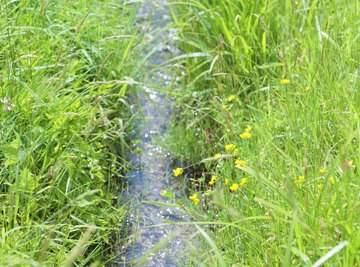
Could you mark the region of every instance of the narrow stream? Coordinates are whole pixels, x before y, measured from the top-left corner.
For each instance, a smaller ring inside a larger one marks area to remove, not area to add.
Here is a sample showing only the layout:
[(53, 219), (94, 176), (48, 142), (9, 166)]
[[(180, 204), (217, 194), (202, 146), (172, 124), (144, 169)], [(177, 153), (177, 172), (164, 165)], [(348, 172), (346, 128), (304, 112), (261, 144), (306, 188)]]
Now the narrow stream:
[[(129, 181), (129, 186), (124, 194), (126, 198), (130, 200), (129, 233), (130, 238), (129, 243), (124, 249), (117, 266), (180, 266), (185, 264), (184, 252), (187, 245), (185, 240), (189, 238), (191, 230), (190, 226), (174, 226), (171, 222), (184, 222), (189, 220), (181, 209), (160, 195), (160, 191), (170, 187), (177, 195), (181, 195), (181, 186), (178, 180), (172, 176), (171, 156), (164, 145), (160, 145), (164, 139), (164, 134), (170, 122), (171, 110), (171, 97), (163, 91), (172, 90), (175, 68), (163, 66), (165, 62), (180, 53), (171, 43), (176, 34), (175, 30), (169, 27), (170, 17), (166, 0), (151, 0), (143, 4), (139, 12), (139, 20), (142, 25), (142, 30), (148, 32), (147, 37), (149, 45), (145, 54), (153, 52), (145, 64), (149, 74), (142, 82), (147, 86), (139, 92), (140, 111), (143, 115), (143, 119), (139, 121), (137, 137), (140, 141), (137, 146), (142, 152), (131, 155), (131, 163), (137, 167), (128, 173)], [(153, 202), (162, 202), (170, 205), (160, 205)], [(150, 88), (161, 88), (159, 92)]]

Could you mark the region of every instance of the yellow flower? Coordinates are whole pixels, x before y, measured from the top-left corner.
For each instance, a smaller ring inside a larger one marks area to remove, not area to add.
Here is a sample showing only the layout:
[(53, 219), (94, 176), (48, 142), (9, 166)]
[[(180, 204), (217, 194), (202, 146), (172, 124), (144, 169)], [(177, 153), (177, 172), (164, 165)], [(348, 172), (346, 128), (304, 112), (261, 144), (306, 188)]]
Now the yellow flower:
[(173, 170), (173, 173), (175, 177), (179, 176), (181, 173), (182, 175), (183, 169), (181, 168), (177, 168)]
[(236, 96), (232, 95), (228, 97), (227, 100), (228, 102), (232, 102), (235, 98), (235, 97)]
[(217, 178), (214, 174), (211, 178), (210, 182), (209, 180), (209, 185), (211, 185), (215, 184), (215, 182)]
[(238, 159), (235, 161), (235, 165), (241, 167), (246, 167), (246, 161), (244, 160)]
[(325, 174), (326, 172), (326, 168), (324, 167), (322, 168), (320, 168), (319, 171), (320, 174)]
[(233, 154), (234, 156), (235, 154), (235, 156), (239, 154), (239, 150), (238, 149), (234, 149)]
[(168, 192), (166, 191), (168, 190), (161, 190), (160, 193), (161, 196), (166, 196)]
[(189, 196), (189, 199), (193, 201), (195, 205), (198, 205), (200, 201), (198, 198), (198, 194), (196, 193), (192, 194), (194, 195)]
[(251, 137), (251, 133), (249, 132), (245, 132), (243, 133), (242, 133), (238, 136), (242, 139), (250, 139)]
[(233, 184), (229, 187), (231, 191), (236, 191), (238, 188), (238, 184), (235, 183)]
[(227, 178), (225, 178), (224, 183), (224, 185), (228, 185), (229, 181), (229, 179)]
[(318, 189), (322, 189), (323, 187), (324, 186), (320, 183), (317, 184)]
[(229, 110), (231, 108), (227, 105), (222, 105), (222, 108), (225, 110)]
[(214, 158), (217, 159), (221, 157), (221, 154), (218, 153), (214, 155)]
[(296, 181), (295, 180), (296, 185), (300, 185), (305, 179), (305, 176), (299, 176)]
[(242, 178), (239, 184), (239, 186), (243, 187), (247, 182), (248, 179), (246, 178)]
[(252, 128), (249, 124), (245, 130), (245, 132), (250, 132)]
[(335, 183), (335, 181), (334, 177), (330, 177), (329, 180), (332, 185), (336, 184)]
[(290, 83), (290, 80), (286, 79), (282, 79), (281, 81), (280, 79), (280, 84), (282, 85), (286, 85)]
[(227, 151), (231, 150), (236, 146), (233, 144), (228, 144), (225, 146), (225, 150)]

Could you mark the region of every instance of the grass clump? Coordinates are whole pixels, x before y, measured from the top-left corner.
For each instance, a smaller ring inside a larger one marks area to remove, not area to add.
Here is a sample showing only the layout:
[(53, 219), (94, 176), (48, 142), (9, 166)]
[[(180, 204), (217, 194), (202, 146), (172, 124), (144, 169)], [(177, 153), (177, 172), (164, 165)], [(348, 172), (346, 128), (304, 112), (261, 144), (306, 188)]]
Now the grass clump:
[(132, 83), (131, 78), (135, 73), (135, 41), (138, 37), (134, 23), (137, 7), (120, 1), (100, 1), (1, 1), (0, 8), (0, 107), (0, 228), (0, 265), (35, 266), (88, 265), (111, 258), (111, 237), (122, 229), (124, 210), (116, 205), (115, 192), (119, 185), (119, 179), (125, 167), (123, 157), (126, 150), (126, 133), (130, 130), (131, 107), (127, 104), (126, 93)]
[(358, 252), (360, 248), (359, 223), (360, 219), (359, 178), (360, 123), (358, 106), (360, 106), (358, 71), (359, 63), (358, 5), (353, 1), (297, 1), (198, 1), (173, 2), (174, 22), (181, 28), (179, 45), (185, 54), (179, 63), (185, 71), (176, 105), (178, 111), (171, 130), (172, 135), (180, 138), (170, 138), (170, 146), (179, 159), (195, 164), (200, 162), (203, 167), (203, 175), (191, 177), (192, 184), (191, 205), (202, 229), (198, 231), (206, 241), (194, 259), (195, 264), (244, 266), (318, 266), (325, 262), (331, 266), (355, 266), (360, 260)]

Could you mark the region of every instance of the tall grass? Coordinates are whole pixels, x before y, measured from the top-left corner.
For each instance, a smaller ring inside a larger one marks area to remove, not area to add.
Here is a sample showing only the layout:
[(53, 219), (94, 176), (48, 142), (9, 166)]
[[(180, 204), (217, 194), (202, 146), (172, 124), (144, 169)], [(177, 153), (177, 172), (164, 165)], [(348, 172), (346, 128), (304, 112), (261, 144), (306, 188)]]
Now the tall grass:
[[(325, 262), (330, 266), (355, 266), (360, 262), (359, 199), (360, 134), (359, 49), (359, 7), (357, 1), (213, 1), (191, 0), (182, 2), (172, 1), (174, 21), (181, 30), (179, 45), (185, 54), (179, 63), (185, 71), (176, 104), (177, 112), (169, 139), (174, 155), (186, 162), (183, 167), (197, 162), (203, 170), (202, 177), (189, 173), (185, 174), (192, 180), (190, 191), (198, 191), (201, 206), (189, 203), (201, 223), (208, 226), (202, 249), (194, 257), (195, 265), (213, 266), (223, 261), (230, 266), (318, 266)], [(214, 184), (210, 179), (211, 174), (217, 177)], [(202, 216), (197, 215), (202, 210)]]
[(128, 4), (123, 1), (31, 1), (0, 1), (0, 97), (2, 101), (0, 116), (0, 265), (33, 266), (88, 265), (111, 258), (111, 238), (117, 236), (122, 228), (124, 209), (117, 206), (115, 192), (120, 185), (119, 181), (125, 168), (123, 156), (126, 150), (126, 133), (130, 131), (131, 108), (126, 99), (127, 90), (131, 87), (131, 79), (136, 73), (136, 54), (141, 40), (134, 23), (137, 6)]

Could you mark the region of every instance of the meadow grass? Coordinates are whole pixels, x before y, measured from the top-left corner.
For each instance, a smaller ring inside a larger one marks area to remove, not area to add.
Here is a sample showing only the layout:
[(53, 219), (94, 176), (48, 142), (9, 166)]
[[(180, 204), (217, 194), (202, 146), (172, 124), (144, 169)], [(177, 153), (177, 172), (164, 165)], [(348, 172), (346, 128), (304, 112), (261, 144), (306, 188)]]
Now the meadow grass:
[(102, 264), (111, 259), (113, 242), (117, 242), (126, 210), (118, 205), (115, 194), (121, 185), (121, 179), (126, 167), (124, 157), (132, 118), (131, 107), (127, 100), (127, 95), (139, 67), (137, 61), (142, 40), (135, 23), (135, 17), (138, 5), (113, 0), (95, 1), (35, 1), (26, 0), (22, 1), (0, 1), (0, 104), (0, 266), (62, 266)]
[[(203, 241), (190, 261), (194, 266), (321, 266), (359, 266), (360, 258), (360, 182), (359, 178), (360, 156), (359, 26), (359, 6), (357, 1), (253, 1), (231, 0), (217, 1), (189, 0), (185, 1), (170, 1), (175, 25), (179, 28), (179, 46), (184, 54), (178, 61), (184, 72), (181, 85), (175, 92), (178, 96), (174, 107), (176, 111), (168, 139), (173, 155), (184, 163), (182, 176), (189, 178), (190, 199), (188, 204), (199, 227), (199, 233)], [(190, 164), (202, 170), (202, 176), (187, 171)]]

